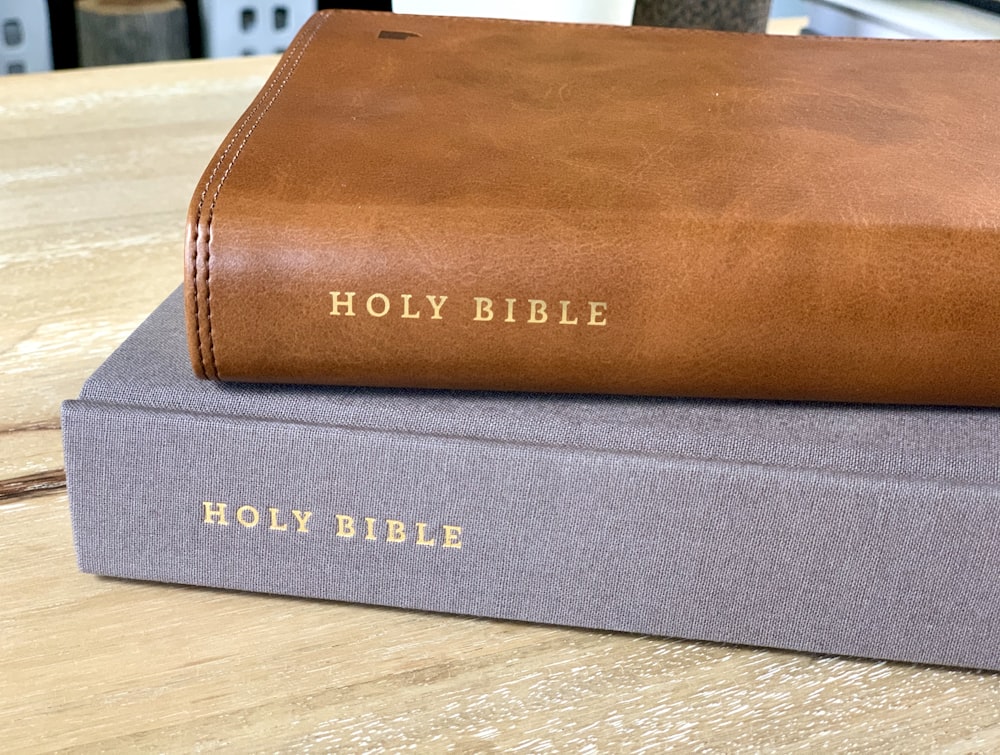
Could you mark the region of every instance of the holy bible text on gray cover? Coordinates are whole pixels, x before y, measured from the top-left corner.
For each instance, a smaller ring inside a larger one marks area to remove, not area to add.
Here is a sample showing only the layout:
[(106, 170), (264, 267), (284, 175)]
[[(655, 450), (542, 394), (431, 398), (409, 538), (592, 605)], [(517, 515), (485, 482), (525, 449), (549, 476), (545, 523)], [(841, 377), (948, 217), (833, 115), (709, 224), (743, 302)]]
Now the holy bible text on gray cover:
[(64, 403), (62, 430), (79, 567), (97, 574), (868, 657), (1000, 669), (1000, 413), (994, 410), (849, 406), (550, 395), (500, 394), (223, 384), (197, 380), (188, 367), (180, 298), (176, 293), (88, 380), (79, 399)]

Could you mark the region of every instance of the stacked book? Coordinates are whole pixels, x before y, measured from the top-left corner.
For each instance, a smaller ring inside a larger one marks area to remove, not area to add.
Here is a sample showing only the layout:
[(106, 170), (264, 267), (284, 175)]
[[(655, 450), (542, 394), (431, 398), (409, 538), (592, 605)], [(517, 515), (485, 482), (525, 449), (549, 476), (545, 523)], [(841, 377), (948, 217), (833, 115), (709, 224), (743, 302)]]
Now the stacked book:
[(185, 283), (96, 372), (62, 412), (66, 463), (79, 567), (95, 574), (857, 656), (1000, 669), (1000, 412), (1000, 338), (999, 136), (990, 114), (1000, 111), (998, 45), (773, 38), (736, 34), (325, 12), (309, 21), (206, 169), (190, 204)]

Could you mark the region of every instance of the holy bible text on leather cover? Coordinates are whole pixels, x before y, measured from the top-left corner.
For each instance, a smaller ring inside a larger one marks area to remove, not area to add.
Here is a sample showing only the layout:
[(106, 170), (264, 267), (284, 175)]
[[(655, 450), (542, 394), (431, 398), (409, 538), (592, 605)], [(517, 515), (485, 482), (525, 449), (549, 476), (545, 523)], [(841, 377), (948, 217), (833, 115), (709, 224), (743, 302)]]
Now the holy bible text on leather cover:
[(927, 42), (773, 37), (705, 32), (327, 12), (310, 20), (208, 166), (191, 203), (186, 260), (188, 334), (195, 371), (202, 377), (270, 382), (984, 405), (1000, 405), (1000, 200), (1000, 42)]
[(1000, 669), (1000, 413), (990, 409), (808, 404), (552, 394), (485, 393), (221, 383), (196, 379), (189, 368), (178, 293), (150, 318), (86, 383), (79, 398), (63, 405), (64, 450), (75, 539), (81, 569), (96, 574), (850, 655)]

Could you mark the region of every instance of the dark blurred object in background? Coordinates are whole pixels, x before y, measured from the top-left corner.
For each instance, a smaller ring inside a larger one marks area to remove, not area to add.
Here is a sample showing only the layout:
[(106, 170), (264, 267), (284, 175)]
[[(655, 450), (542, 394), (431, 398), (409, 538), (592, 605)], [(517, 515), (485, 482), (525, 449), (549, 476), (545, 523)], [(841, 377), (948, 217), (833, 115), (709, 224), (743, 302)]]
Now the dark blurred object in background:
[(344, 8), (351, 9), (379, 11), (391, 11), (392, 7), (391, 0), (349, 0), (346, 2), (335, 2), (319, 0), (318, 5), (318, 9)]
[(187, 7), (181, 0), (76, 0), (76, 22), (78, 34), (79, 60), (82, 66), (111, 65), (185, 59), (189, 58)]
[(77, 33), (74, 4), (68, 0), (48, 0), (53, 58), (53, 68), (58, 69), (73, 68), (78, 65), (78, 50)]
[(708, 29), (765, 33), (770, 7), (770, 0), (699, 0), (695, 2), (685, 2), (681, 0), (636, 0), (633, 23), (637, 25)]

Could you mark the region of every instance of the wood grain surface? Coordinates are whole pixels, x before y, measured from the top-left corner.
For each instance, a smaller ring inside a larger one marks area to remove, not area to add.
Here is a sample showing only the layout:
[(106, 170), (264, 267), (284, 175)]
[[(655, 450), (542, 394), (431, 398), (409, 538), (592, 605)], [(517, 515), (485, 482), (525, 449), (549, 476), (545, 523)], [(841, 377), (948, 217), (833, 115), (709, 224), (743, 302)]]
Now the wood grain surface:
[(77, 572), (63, 479), (58, 421), (59, 401), (76, 395), (84, 378), (180, 282), (185, 206), (201, 169), (276, 61), (258, 58), (133, 66), (0, 79), (0, 554), (0, 752), (80, 751), (201, 752), (215, 751), (474, 752), (836, 752), (961, 753), (1000, 751), (1000, 676), (993, 674), (818, 656), (98, 578)]

